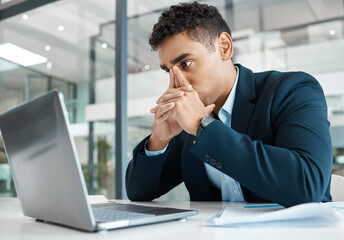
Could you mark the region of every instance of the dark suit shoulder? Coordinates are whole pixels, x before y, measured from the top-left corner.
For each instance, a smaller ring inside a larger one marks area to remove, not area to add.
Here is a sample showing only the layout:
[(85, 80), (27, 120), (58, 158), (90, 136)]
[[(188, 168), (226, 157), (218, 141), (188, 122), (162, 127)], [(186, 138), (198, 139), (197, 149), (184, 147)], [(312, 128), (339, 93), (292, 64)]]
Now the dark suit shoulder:
[(257, 110), (260, 112), (265, 111), (258, 107), (259, 106), (266, 106), (265, 110), (269, 112), (272, 127), (276, 128), (288, 117), (292, 117), (292, 114), (296, 112), (305, 112), (306, 109), (317, 109), (317, 113), (322, 115), (325, 118), (327, 114), (327, 109), (325, 97), (322, 88), (316, 79), (310, 75), (304, 72), (286, 72), (270, 71), (268, 72), (256, 73), (255, 77), (257, 101)]
[(266, 88), (271, 89), (271, 91), (276, 91), (280, 89), (284, 92), (287, 90), (292, 90), (297, 87), (304, 85), (316, 85), (320, 86), (318, 82), (314, 77), (307, 73), (299, 71), (297, 72), (289, 72), (269, 71), (264, 72), (254, 73), (256, 88), (258, 93), (262, 92)]

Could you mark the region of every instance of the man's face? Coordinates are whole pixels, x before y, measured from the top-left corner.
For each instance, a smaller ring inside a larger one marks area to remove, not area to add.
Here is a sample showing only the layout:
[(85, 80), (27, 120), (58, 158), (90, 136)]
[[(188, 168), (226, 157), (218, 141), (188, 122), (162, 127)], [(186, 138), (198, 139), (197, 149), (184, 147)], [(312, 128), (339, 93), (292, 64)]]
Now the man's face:
[(206, 106), (215, 102), (221, 94), (225, 91), (226, 77), (223, 70), (224, 64), (215, 41), (215, 51), (211, 52), (202, 44), (191, 39), (185, 31), (167, 38), (159, 45), (159, 56), (161, 68), (167, 72), (171, 67), (176, 65), (181, 70), (185, 77), (196, 91), (198, 92), (200, 98), (204, 104)]

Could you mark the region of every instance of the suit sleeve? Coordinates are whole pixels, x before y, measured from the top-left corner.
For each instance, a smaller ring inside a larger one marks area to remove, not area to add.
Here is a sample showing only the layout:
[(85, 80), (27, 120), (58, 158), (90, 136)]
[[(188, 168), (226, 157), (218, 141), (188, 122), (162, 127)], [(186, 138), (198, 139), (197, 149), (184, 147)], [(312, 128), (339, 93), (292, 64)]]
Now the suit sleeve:
[(179, 146), (176, 137), (171, 140), (165, 152), (156, 156), (146, 156), (144, 149), (144, 144), (150, 136), (149, 136), (140, 142), (133, 152), (133, 158), (128, 165), (126, 173), (126, 187), (128, 198), (133, 201), (150, 201), (166, 193), (183, 181), (182, 176), (180, 162), (180, 156), (181, 150), (179, 150)]
[(262, 198), (288, 207), (294, 205), (307, 202), (320, 202), (324, 196), (330, 179), (332, 163), (332, 146), (329, 131), (329, 123), (327, 119), (327, 108), (323, 92), (318, 82), (308, 74), (301, 74), (301, 81), (284, 80), (276, 90), (269, 107), (271, 111), (270, 118), (274, 144), (266, 145), (260, 140), (253, 140), (247, 135), (238, 132), (216, 120), (206, 128), (190, 151), (199, 159), (209, 164), (209, 158), (218, 163), (221, 168), (219, 170), (233, 178), (242, 185)]

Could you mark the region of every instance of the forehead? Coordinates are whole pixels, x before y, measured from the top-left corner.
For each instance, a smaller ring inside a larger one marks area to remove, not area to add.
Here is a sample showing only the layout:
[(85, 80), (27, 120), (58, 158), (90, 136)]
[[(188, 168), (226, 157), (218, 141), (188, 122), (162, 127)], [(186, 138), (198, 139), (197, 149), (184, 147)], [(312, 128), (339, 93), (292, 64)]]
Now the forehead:
[(170, 66), (172, 60), (181, 55), (187, 53), (191, 54), (191, 55), (196, 57), (204, 54), (208, 52), (205, 46), (202, 43), (194, 41), (185, 31), (171, 36), (163, 40), (159, 46), (158, 52), (161, 65)]

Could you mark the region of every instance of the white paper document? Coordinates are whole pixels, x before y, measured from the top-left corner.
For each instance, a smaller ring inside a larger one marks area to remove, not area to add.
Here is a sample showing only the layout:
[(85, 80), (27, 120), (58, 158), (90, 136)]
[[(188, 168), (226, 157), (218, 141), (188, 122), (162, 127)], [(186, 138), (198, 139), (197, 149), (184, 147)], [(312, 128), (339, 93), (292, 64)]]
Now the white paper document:
[(110, 201), (103, 195), (88, 195), (88, 200), (90, 204), (98, 204), (103, 203), (107, 203)]
[[(225, 208), (215, 216), (207, 221), (205, 225), (208, 226), (231, 226), (235, 227), (244, 226), (256, 226), (260, 225), (267, 226), (265, 225), (278, 226), (310, 226), (308, 227), (317, 226), (323, 226), (333, 224), (342, 221), (344, 214), (344, 203), (333, 203), (328, 204), (318, 203), (309, 203), (297, 205), (289, 208), (285, 208), (277, 204), (253, 205), (249, 205), (229, 207)], [(341, 214), (338, 210), (342, 210)], [(342, 205), (338, 208), (340, 204)]]

